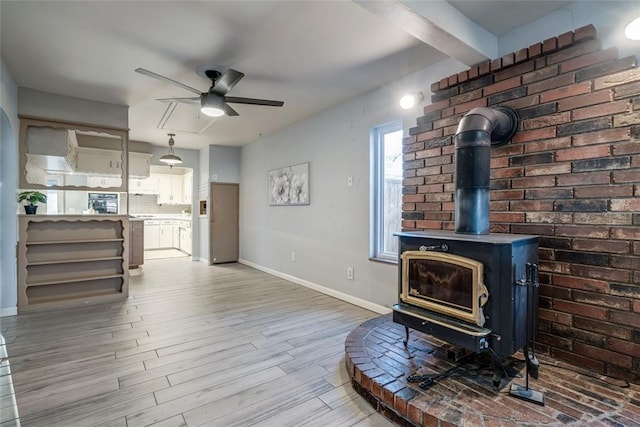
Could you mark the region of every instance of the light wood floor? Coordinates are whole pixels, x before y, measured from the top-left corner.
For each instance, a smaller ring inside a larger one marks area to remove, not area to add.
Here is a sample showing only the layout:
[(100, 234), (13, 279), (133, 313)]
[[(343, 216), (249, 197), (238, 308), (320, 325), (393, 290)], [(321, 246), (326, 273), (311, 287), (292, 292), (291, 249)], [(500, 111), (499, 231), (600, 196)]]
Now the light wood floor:
[[(5, 336), (21, 426), (201, 426), (387, 426), (391, 425), (352, 389), (344, 365), (344, 339), (353, 328), (376, 314), (247, 267), (235, 264), (208, 266), (182, 258), (145, 261), (143, 275), (131, 277), (130, 296), (126, 302), (77, 309), (0, 318), (0, 332)], [(17, 424), (0, 417), (0, 427)], [(11, 404), (5, 399), (0, 406), (0, 413), (9, 413), (1, 409)]]

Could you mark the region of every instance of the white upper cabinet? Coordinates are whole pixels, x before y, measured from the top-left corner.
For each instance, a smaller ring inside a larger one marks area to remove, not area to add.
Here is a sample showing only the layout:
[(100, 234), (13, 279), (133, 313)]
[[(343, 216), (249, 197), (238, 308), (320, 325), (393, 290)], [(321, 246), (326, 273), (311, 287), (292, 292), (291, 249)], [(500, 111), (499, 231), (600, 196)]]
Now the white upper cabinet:
[(150, 176), (151, 154), (134, 152), (129, 152), (129, 177), (141, 179), (142, 178), (147, 178)]
[(91, 148), (78, 147), (77, 150), (78, 154), (77, 159), (77, 172), (85, 173), (95, 175), (115, 175), (122, 176), (122, 159), (120, 151)]
[(183, 176), (181, 175), (157, 174), (159, 192), (157, 200), (157, 203), (163, 205), (172, 205), (183, 204)]

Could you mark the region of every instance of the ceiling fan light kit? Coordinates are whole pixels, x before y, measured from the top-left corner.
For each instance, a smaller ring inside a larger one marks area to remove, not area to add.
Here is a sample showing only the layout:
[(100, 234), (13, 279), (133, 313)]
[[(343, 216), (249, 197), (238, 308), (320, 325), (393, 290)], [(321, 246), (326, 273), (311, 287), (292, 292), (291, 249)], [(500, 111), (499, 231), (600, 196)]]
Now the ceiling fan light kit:
[(201, 112), (206, 115), (212, 117), (219, 117), (225, 115), (224, 106), (224, 98), (220, 96), (213, 94), (206, 94), (201, 97)]
[(169, 146), (169, 153), (164, 155), (160, 157), (159, 161), (170, 166), (170, 168), (177, 164), (182, 164), (182, 159), (174, 153), (174, 141), (173, 137), (176, 134), (170, 133), (167, 135), (170, 137), (168, 142)]

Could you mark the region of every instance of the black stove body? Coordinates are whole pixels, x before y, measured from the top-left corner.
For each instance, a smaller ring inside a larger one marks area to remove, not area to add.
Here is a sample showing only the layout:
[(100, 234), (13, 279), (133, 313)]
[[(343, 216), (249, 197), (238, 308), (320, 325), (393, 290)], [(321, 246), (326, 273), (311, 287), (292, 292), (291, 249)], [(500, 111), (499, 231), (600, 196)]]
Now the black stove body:
[[(405, 326), (428, 334), (459, 347), (478, 353), (491, 349), (501, 358), (512, 355), (527, 344), (527, 328), (536, 323), (537, 303), (533, 310), (527, 306), (528, 287), (533, 279), (529, 266), (536, 265), (538, 260), (538, 236), (504, 234), (468, 235), (444, 231), (396, 233), (399, 239), (399, 254), (416, 251), (437, 251), (445, 255), (454, 255), (477, 261), (483, 265), (483, 281), (487, 291), (486, 302), (474, 301), (477, 309), (482, 310), (484, 321), (482, 325), (426, 308), (401, 299), (393, 308), (393, 320)], [(400, 258), (399, 267), (399, 295), (403, 294), (404, 264)], [(470, 293), (474, 283), (468, 283)], [(533, 301), (537, 301), (535, 293)]]

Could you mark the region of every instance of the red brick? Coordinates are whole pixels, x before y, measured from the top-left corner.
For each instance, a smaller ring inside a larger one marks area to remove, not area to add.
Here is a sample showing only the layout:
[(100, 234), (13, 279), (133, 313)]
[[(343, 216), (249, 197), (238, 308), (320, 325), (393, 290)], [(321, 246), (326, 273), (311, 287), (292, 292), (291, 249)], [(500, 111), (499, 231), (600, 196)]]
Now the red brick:
[(561, 286), (573, 289), (579, 289), (596, 292), (608, 292), (608, 282), (605, 280), (588, 279), (583, 277), (565, 276), (557, 275), (553, 277), (553, 284), (557, 286)]
[(571, 173), (571, 163), (557, 163), (555, 164), (547, 164), (528, 166), (525, 168), (527, 176), (532, 176), (553, 175), (555, 178), (558, 175), (567, 174)]
[(528, 49), (529, 57), (532, 58), (538, 56), (542, 54), (542, 43), (538, 43), (531, 45)]
[(411, 220), (402, 220), (402, 229), (404, 230), (415, 229), (415, 221)]
[(421, 142), (443, 136), (443, 132), (442, 129), (437, 129), (430, 131), (421, 133), (417, 135), (417, 138), (418, 142)]
[(405, 178), (403, 181), (403, 186), (409, 186), (420, 185), (424, 184), (424, 177), (415, 177), (411, 178)]
[(633, 195), (633, 186), (626, 186), (620, 185), (618, 186), (599, 186), (595, 187), (591, 186), (579, 187), (575, 188), (574, 192), (574, 196), (576, 199), (583, 198), (601, 198), (632, 197)]
[(478, 70), (479, 76), (481, 76), (489, 73), (490, 71), (490, 66), (491, 62), (490, 61), (486, 61), (480, 64), (479, 63)]
[(611, 48), (599, 51), (597, 51), (581, 56), (571, 59), (560, 64), (560, 72), (563, 73), (572, 71), (602, 62), (618, 59), (618, 50), (615, 46)]
[(563, 113), (553, 114), (526, 120), (522, 121), (522, 125), (524, 130), (528, 130), (535, 129), (543, 127), (552, 126), (569, 122), (571, 113), (567, 111)]
[(519, 87), (521, 86), (521, 76), (516, 76), (509, 79), (503, 80), (499, 82), (495, 83), (484, 88), (483, 91), (484, 97), (492, 94)]
[(572, 85), (540, 93), (540, 102), (544, 103), (564, 98), (577, 96), (583, 94), (590, 93), (591, 89), (591, 82), (583, 82)]
[(580, 41), (584, 41), (594, 39), (596, 38), (596, 30), (592, 23), (588, 25), (577, 29), (576, 28), (575, 33), (574, 40), (576, 43)]
[(632, 366), (632, 361), (631, 357), (622, 355), (608, 350), (587, 345), (576, 341), (574, 344), (574, 351), (579, 354), (588, 357), (621, 366), (629, 368)]
[(556, 299), (553, 303), (553, 308), (562, 312), (570, 313), (597, 319), (602, 320), (606, 320), (607, 318), (608, 311), (606, 308), (598, 307), (586, 304), (577, 303), (575, 302)]
[(579, 43), (567, 48), (560, 50), (557, 52), (546, 56), (547, 64), (551, 64), (564, 62), (577, 57), (583, 56), (587, 54), (599, 51), (601, 48), (599, 40), (592, 40), (583, 43)]
[[(573, 239), (573, 249), (579, 251), (612, 253), (621, 254), (629, 254), (630, 252), (629, 242), (625, 241), (611, 240), (605, 240), (577, 239)], [(602, 291), (606, 291), (606, 288), (603, 288)]]
[(613, 351), (620, 353), (626, 354), (640, 359), (640, 344), (630, 342), (621, 340), (615, 338), (611, 338), (607, 340), (607, 347)]
[(416, 210), (416, 206), (415, 203), (402, 203), (402, 204), (401, 208), (403, 212), (411, 212)]
[(640, 111), (634, 111), (633, 113), (618, 115), (613, 116), (613, 126), (617, 128), (620, 127), (640, 124)]
[(572, 223), (572, 213), (562, 213), (540, 212), (527, 212), (526, 215), (526, 222), (529, 223), (563, 224), (568, 224)]
[(574, 110), (572, 112), (573, 120), (579, 120), (608, 115), (612, 115), (630, 111), (630, 105), (628, 101), (616, 101)]
[(571, 274), (595, 279), (608, 280), (614, 282), (628, 282), (629, 278), (628, 272), (620, 269), (600, 267), (573, 264), (571, 267)]
[(490, 212), (490, 221), (492, 222), (523, 223), (525, 218), (525, 213), (509, 212)]
[(546, 211), (551, 211), (553, 208), (553, 201), (534, 200), (532, 201), (526, 200), (524, 201), (510, 201), (510, 207), (511, 211), (518, 212)]
[(573, 135), (573, 145), (578, 146), (607, 143), (627, 140), (630, 138), (629, 133), (629, 129), (619, 129), (611, 129), (603, 130), (581, 134)]
[(628, 199), (614, 199), (610, 200), (609, 205), (610, 203), (609, 209), (610, 211), (637, 212), (640, 210), (640, 199), (636, 198), (632, 199), (626, 198)]
[(430, 157), (440, 156), (442, 154), (442, 150), (441, 147), (437, 147), (437, 148), (422, 150), (415, 153), (416, 154), (416, 158), (419, 159)]
[(573, 317), (571, 314), (558, 312), (553, 310), (548, 310), (541, 308), (538, 311), (538, 315), (540, 319), (547, 320), (553, 323), (557, 323), (567, 325), (571, 325), (573, 321)]
[(431, 84), (430, 89), (433, 94), (439, 90), (439, 81)]
[(555, 186), (555, 176), (545, 175), (541, 175), (539, 176), (535, 176), (519, 178), (512, 179), (511, 184), (512, 188), (526, 188), (547, 187), (551, 187)]
[(631, 307), (631, 299), (629, 298), (617, 297), (606, 294), (600, 293), (580, 291), (575, 291), (573, 294), (573, 300), (580, 303), (584, 303), (612, 309), (624, 310), (629, 311)]
[(555, 235), (558, 236), (574, 237), (593, 238), (609, 238), (609, 227), (599, 226), (586, 226), (579, 225), (575, 226), (565, 225), (557, 226)]
[(522, 49), (520, 49), (515, 55), (515, 62), (518, 63), (522, 62), (528, 59), (529, 57), (529, 53), (528, 49), (524, 48)]
[(444, 78), (440, 80), (439, 85), (439, 89), (441, 90), (445, 89), (449, 87), (449, 82), (448, 78)]
[(457, 84), (458, 84), (458, 77), (456, 73), (455, 75), (453, 75), (449, 76), (448, 80), (448, 84), (449, 86), (453, 86)]
[(589, 94), (581, 95), (570, 98), (564, 99), (558, 101), (558, 111), (573, 110), (581, 107), (598, 104), (604, 103), (612, 101), (612, 92), (608, 90), (596, 92)]
[(632, 332), (630, 328), (623, 328), (619, 325), (614, 324), (609, 322), (605, 322), (593, 319), (590, 319), (582, 317), (576, 317), (574, 320), (574, 327), (592, 332), (606, 335), (610, 337), (615, 337), (629, 340), (632, 336)]
[(453, 107), (449, 107), (442, 110), (442, 118), (448, 117), (454, 115), (454, 109)]
[(560, 149), (567, 148), (571, 146), (571, 137), (567, 136), (568, 137), (557, 138), (532, 142), (528, 142), (525, 146), (525, 153), (532, 153), (539, 152), (552, 151)]
[(491, 191), (490, 196), (490, 200), (519, 200), (524, 199), (524, 190), (498, 190), (496, 191)]
[(503, 68), (508, 67), (514, 64), (515, 62), (515, 55), (514, 53), (510, 53), (505, 55), (501, 58)]
[(544, 80), (529, 84), (528, 87), (528, 93), (531, 94), (547, 91), (552, 89), (570, 85), (574, 83), (574, 74), (563, 74), (556, 77), (549, 78)]
[(616, 239), (640, 240), (640, 229), (637, 227), (612, 227), (610, 231), (610, 237)]
[(554, 138), (556, 135), (556, 127), (548, 127), (534, 130), (524, 131), (518, 132), (512, 139), (512, 143), (519, 143), (538, 140), (543, 139)]
[(551, 37), (553, 38), (546, 39), (543, 43), (543, 47), (542, 49), (543, 53), (549, 53), (554, 51), (557, 50), (558, 45), (557, 43), (558, 41), (556, 37)]
[(626, 155), (633, 154), (640, 154), (640, 144), (635, 141), (631, 142), (624, 142), (626, 143), (621, 142), (617, 144), (613, 145), (613, 155), (616, 156)]
[(478, 87), (478, 89), (466, 92), (459, 95), (454, 96), (450, 98), (450, 105), (454, 105), (453, 106), (465, 103), (470, 101), (475, 100), (482, 98), (482, 89)]
[(609, 184), (610, 180), (610, 176), (609, 172), (587, 172), (583, 173), (575, 173), (568, 175), (558, 176), (558, 186), (582, 185), (605, 184)]
[(450, 105), (449, 103), (449, 99), (444, 99), (446, 100), (439, 101), (435, 103), (430, 104), (423, 107), (423, 114), (426, 114), (437, 111), (442, 110)]
[(640, 328), (640, 313), (634, 313), (622, 311), (618, 311), (612, 310), (609, 316), (609, 320), (615, 323), (626, 326), (636, 328), (636, 329)]
[(533, 71), (535, 67), (534, 61), (526, 61), (528, 62), (521, 63), (515, 66), (511, 66), (495, 73), (494, 74), (494, 81), (496, 82), (510, 78), (515, 76), (520, 75)]
[(479, 107), (483, 107), (487, 106), (487, 99), (485, 98), (482, 98), (462, 104), (458, 105), (454, 107), (455, 114), (463, 114), (469, 111), (474, 108)]
[(522, 76), (522, 81), (523, 85), (528, 85), (532, 83), (537, 82), (551, 78), (557, 76), (559, 73), (559, 68), (556, 64), (552, 66), (543, 68), (527, 73)]
[(539, 95), (538, 94), (534, 95), (507, 101), (501, 104), (502, 105), (511, 107), (517, 110), (523, 108), (531, 107), (537, 105), (539, 102)]
[(469, 73), (468, 71), (464, 71), (459, 73), (458, 74), (458, 82), (461, 83), (465, 82), (465, 81), (469, 80)]
[(524, 169), (520, 167), (515, 168), (501, 168), (499, 169), (495, 168), (490, 171), (491, 175), (491, 178), (499, 178), (518, 177), (522, 177), (524, 174)]
[(640, 80), (640, 68), (635, 68), (614, 74), (612, 74), (594, 79), (594, 90), (596, 91), (601, 89), (608, 88), (625, 84), (633, 82)]
[(574, 366), (580, 366), (586, 369), (598, 372), (604, 372), (604, 363), (601, 361), (595, 360), (570, 352), (565, 351), (560, 349), (553, 349), (551, 353), (552, 356), (565, 361)]
[(608, 157), (610, 154), (610, 145), (595, 145), (593, 146), (587, 146), (556, 151), (556, 161), (571, 161), (594, 158)]
[(499, 58), (492, 60), (490, 63), (490, 71), (493, 72), (494, 72), (501, 69), (502, 67), (502, 59), (500, 58)]
[(562, 34), (558, 37), (558, 48), (563, 48), (569, 46), (573, 43), (574, 37), (574, 33), (570, 31)]
[(469, 79), (474, 79), (478, 77), (479, 75), (479, 66), (473, 66), (475, 67), (471, 67), (468, 71), (468, 75)]
[(404, 203), (419, 203), (424, 201), (424, 194), (418, 194), (412, 195), (404, 194), (402, 198)]
[(416, 227), (422, 229), (442, 230), (442, 221), (428, 220), (417, 220), (416, 223)]

